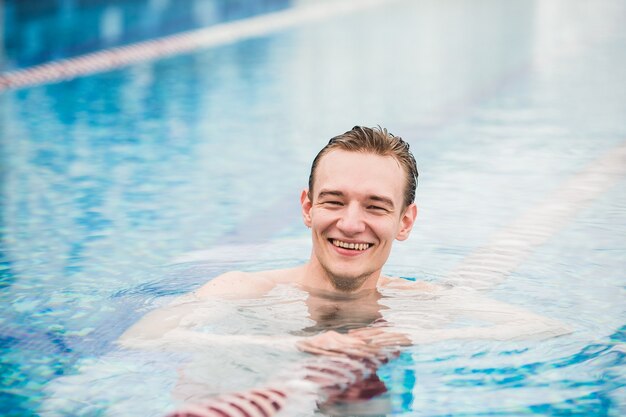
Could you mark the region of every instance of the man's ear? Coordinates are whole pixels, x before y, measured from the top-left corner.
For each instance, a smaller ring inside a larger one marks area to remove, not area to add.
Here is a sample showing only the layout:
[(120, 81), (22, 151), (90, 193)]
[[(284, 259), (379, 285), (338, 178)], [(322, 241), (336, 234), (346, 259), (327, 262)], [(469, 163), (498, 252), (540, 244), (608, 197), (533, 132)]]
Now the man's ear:
[(312, 203), (309, 197), (309, 189), (304, 189), (301, 194), (301, 199), (300, 197), (302, 212), (303, 220), (305, 225), (310, 228), (311, 226), (311, 217), (310, 212), (312, 207)]
[(415, 203), (411, 203), (405, 210), (400, 220), (400, 228), (395, 238), (400, 241), (406, 240), (409, 236), (417, 216), (418, 209)]

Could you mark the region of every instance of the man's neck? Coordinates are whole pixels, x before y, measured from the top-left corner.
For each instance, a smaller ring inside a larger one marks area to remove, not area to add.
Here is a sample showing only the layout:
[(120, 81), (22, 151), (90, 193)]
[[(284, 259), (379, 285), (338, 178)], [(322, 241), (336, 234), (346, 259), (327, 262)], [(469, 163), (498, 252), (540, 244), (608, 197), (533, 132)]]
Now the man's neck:
[(369, 293), (376, 291), (381, 275), (380, 270), (365, 277), (354, 277), (361, 282), (353, 288), (337, 288), (338, 279), (334, 277), (330, 276), (329, 272), (314, 260), (310, 260), (307, 264), (303, 265), (298, 282), (302, 287), (308, 291), (324, 293), (328, 296), (332, 296), (340, 298), (353, 299), (361, 298)]

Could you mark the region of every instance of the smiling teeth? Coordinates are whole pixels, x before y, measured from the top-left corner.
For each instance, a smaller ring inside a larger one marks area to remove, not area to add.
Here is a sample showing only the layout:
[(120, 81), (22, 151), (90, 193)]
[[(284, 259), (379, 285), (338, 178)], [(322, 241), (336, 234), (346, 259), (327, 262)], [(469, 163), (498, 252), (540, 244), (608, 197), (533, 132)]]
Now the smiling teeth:
[(335, 239), (336, 240), (332, 240), (333, 245), (339, 247), (347, 249), (357, 250), (362, 251), (368, 249), (371, 245), (367, 243), (349, 243), (340, 241)]

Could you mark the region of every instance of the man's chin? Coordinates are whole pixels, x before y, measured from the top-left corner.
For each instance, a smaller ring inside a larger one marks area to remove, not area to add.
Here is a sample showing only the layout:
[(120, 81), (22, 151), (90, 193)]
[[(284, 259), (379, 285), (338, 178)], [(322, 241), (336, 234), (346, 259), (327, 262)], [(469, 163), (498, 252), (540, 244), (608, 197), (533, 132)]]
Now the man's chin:
[(363, 285), (367, 279), (368, 275), (336, 275), (332, 274), (329, 278), (332, 285), (336, 290), (343, 292), (353, 292), (359, 290)]

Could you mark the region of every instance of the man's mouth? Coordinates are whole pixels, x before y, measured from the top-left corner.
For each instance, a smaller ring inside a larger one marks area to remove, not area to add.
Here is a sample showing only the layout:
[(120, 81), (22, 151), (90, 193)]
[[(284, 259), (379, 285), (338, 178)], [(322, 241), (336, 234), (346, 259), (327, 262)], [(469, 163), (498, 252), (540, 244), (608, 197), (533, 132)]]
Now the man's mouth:
[(372, 246), (372, 244), (368, 243), (350, 243), (335, 239), (329, 239), (332, 244), (337, 247), (350, 250), (361, 251), (367, 250), (368, 248)]

